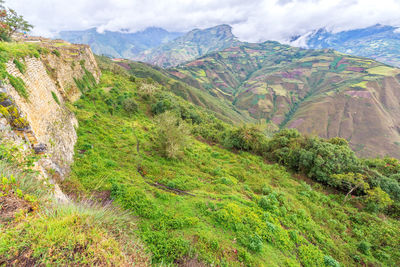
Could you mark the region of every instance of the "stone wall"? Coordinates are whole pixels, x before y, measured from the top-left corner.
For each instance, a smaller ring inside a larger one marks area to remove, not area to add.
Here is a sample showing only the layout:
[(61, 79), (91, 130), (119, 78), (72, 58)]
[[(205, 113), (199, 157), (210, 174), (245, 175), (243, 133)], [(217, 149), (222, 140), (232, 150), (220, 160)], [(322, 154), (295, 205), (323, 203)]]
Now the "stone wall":
[(6, 92), (10, 97), (19, 111), (28, 121), (30, 129), (26, 130), (29, 136), (27, 139), (27, 133), (19, 133), (33, 146), (38, 145), (46, 148), (46, 156), (39, 162), (44, 168), (51, 171), (55, 178), (62, 179), (67, 175), (70, 169), (70, 165), (73, 160), (74, 148), (77, 138), (76, 129), (78, 125), (77, 121), (73, 113), (69, 110), (65, 104), (80, 98), (80, 93), (75, 83), (74, 79), (81, 79), (85, 72), (84, 69), (91, 72), (97, 81), (99, 80), (100, 72), (94, 57), (89, 47), (82, 45), (72, 45), (57, 49), (59, 53), (50, 53), (43, 55), (39, 59), (34, 57), (18, 59), (26, 65), (26, 71), (22, 74), (11, 60), (7, 63), (7, 72), (15, 77), (19, 77), (25, 82), (27, 91), (30, 96), (26, 99), (21, 97), (15, 89), (7, 81), (3, 86)]

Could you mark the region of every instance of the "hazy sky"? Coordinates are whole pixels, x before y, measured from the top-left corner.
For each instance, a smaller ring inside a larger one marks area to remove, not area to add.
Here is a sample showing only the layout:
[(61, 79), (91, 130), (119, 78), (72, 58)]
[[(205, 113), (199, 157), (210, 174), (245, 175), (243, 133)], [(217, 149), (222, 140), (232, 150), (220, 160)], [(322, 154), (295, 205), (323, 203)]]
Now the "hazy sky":
[(251, 41), (261, 41), (269, 39), (282, 41), (294, 35), (306, 33), (314, 29), (324, 27), (336, 31), (364, 27), (379, 23), (400, 26), (400, 0), (6, 0), (6, 5), (11, 7), (21, 14), (30, 22), (35, 25), (34, 34), (50, 36), (61, 30), (79, 30), (97, 26), (101, 30), (117, 30), (124, 28), (135, 31), (151, 26), (161, 27), (171, 31), (186, 31), (196, 28), (204, 28), (224, 23), (232, 25), (234, 34), (242, 40)]

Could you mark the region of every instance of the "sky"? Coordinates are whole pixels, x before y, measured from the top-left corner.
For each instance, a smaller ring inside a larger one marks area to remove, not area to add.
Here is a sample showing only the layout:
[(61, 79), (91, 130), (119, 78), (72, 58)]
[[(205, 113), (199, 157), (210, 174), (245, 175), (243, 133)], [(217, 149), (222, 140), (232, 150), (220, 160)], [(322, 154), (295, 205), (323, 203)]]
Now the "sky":
[(293, 36), (305, 34), (313, 30), (324, 27), (335, 32), (345, 30), (366, 27), (379, 23), (387, 25), (400, 26), (400, 0), (6, 0), (6, 6), (13, 8), (35, 27), (32, 34), (50, 37), (56, 36), (57, 32), (64, 30), (82, 30), (97, 27), (100, 32), (106, 30), (117, 31), (121, 29), (127, 29), (132, 32), (138, 31), (152, 26), (161, 27), (170, 31), (179, 31), (183, 32), (198, 28), (206, 28), (221, 24), (230, 24), (233, 28), (233, 32), (240, 40), (254, 42), (269, 40), (284, 41)]

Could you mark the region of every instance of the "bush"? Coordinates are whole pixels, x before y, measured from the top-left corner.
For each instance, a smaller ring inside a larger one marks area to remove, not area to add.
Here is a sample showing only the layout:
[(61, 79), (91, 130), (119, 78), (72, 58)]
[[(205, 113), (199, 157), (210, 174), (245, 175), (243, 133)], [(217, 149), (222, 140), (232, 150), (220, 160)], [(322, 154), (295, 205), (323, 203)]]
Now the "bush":
[(358, 244), (358, 250), (363, 253), (363, 254), (368, 255), (370, 254), (371, 244), (365, 241), (363, 241)]
[(53, 54), (58, 57), (60, 57), (60, 52), (57, 50), (53, 50), (52, 53)]
[(392, 204), (393, 202), (387, 193), (383, 191), (380, 187), (376, 187), (372, 189), (367, 191), (366, 201), (367, 207), (368, 210), (373, 211), (375, 212), (383, 209)]
[(249, 250), (253, 252), (259, 252), (262, 250), (263, 244), (262, 239), (259, 235), (255, 234), (250, 235), (246, 234), (242, 236), (238, 239), (238, 240), (241, 245), (245, 247)]
[(180, 157), (183, 153), (184, 148), (188, 145), (190, 131), (186, 125), (181, 121), (180, 122), (172, 112), (167, 111), (160, 115), (156, 118), (158, 126), (156, 139), (159, 146), (164, 156), (168, 158), (176, 158)]
[(275, 135), (269, 142), (269, 158), (287, 166), (293, 170), (301, 172), (307, 175), (311, 178), (320, 182), (327, 184), (329, 183), (333, 174), (339, 174), (352, 172), (357, 173), (361, 171), (361, 163), (354, 153), (343, 140), (336, 138), (327, 141), (317, 137), (305, 137), (300, 135), (297, 130), (291, 129), (286, 129)]
[(138, 91), (141, 96), (146, 99), (153, 97), (156, 92), (159, 91), (159, 88), (156, 86), (155, 85), (142, 82), (138, 88)]
[(326, 255), (325, 257), (324, 255), (324, 260), (325, 266), (330, 267), (340, 267), (339, 261), (338, 263), (335, 259), (328, 255)]
[(168, 99), (164, 99), (160, 100), (156, 103), (152, 105), (151, 110), (154, 115), (157, 115), (162, 113), (166, 111), (171, 109), (172, 108), (172, 104), (170, 100)]
[(228, 148), (232, 148), (245, 151), (249, 151), (253, 152), (257, 154), (263, 154), (267, 149), (267, 141), (266, 137), (259, 129), (254, 126), (245, 126), (229, 131), (225, 139), (224, 145)]
[(125, 111), (129, 114), (130, 114), (134, 113), (138, 111), (138, 105), (134, 99), (132, 98), (128, 98), (122, 101), (122, 106)]
[(311, 267), (313, 266), (317, 267), (324, 266), (324, 257), (322, 253), (318, 248), (313, 245), (302, 245), (298, 248), (299, 252), (299, 257), (303, 266), (307, 267)]

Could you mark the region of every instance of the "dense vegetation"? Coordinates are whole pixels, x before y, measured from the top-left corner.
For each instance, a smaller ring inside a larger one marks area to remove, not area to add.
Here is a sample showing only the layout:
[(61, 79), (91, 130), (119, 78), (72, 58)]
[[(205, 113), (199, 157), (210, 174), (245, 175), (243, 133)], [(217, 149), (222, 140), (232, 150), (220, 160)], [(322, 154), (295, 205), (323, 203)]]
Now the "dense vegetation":
[(122, 71), (116, 73), (114, 67), (109, 67), (103, 73), (100, 84), (95, 86), (89, 76), (77, 82), (83, 93), (82, 98), (71, 107), (79, 119), (78, 139), (75, 161), (71, 177), (63, 183), (63, 189), (78, 199), (91, 195), (102, 200), (111, 198), (116, 205), (138, 216), (138, 234), (151, 253), (153, 263), (184, 263), (190, 260), (216, 265), (233, 266), (243, 264), (247, 266), (352, 266), (364, 264), (395, 266), (400, 263), (400, 248), (398, 212), (398, 179), (399, 161), (390, 158), (365, 160), (357, 158), (342, 138), (326, 140), (310, 136), (303, 136), (294, 130), (284, 130), (269, 140), (257, 127), (244, 126), (239, 128), (222, 122), (211, 112), (189, 103), (154, 81), (131, 76)]

